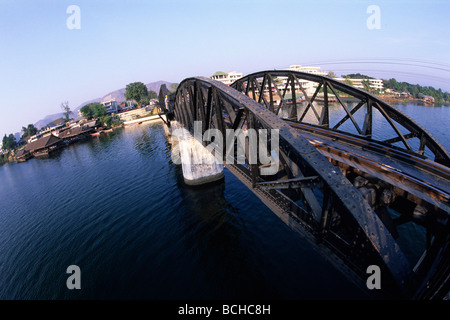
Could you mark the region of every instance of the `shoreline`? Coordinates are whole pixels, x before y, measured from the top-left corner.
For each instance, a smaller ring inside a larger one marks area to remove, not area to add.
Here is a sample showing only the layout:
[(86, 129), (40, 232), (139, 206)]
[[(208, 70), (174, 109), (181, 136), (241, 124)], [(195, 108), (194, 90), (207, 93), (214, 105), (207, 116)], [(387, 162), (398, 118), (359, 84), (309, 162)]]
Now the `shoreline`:
[(423, 104), (423, 106), (432, 106), (430, 107), (445, 105), (449, 105), (450, 107), (450, 101), (438, 102), (430, 102), (422, 99), (410, 98), (398, 98), (390, 96), (384, 95), (374, 95), (378, 97), (378, 98), (386, 102), (394, 104), (399, 103), (414, 103)]
[[(388, 103), (392, 104), (396, 104), (415, 103), (424, 107), (446, 106), (450, 107), (450, 102), (437, 103), (433, 103), (426, 101), (422, 99), (406, 98), (398, 98), (390, 96), (383, 95), (379, 95), (373, 94), (380, 99)], [(146, 117), (125, 121), (121, 125), (109, 128), (111, 131), (115, 131), (117, 129), (132, 126), (144, 122), (161, 119), (158, 115), (152, 115)], [(0, 166), (11, 163), (19, 163), (22, 161), (17, 161), (16, 157), (17, 153), (22, 147), (7, 152), (0, 154)], [(96, 135), (103, 133), (109, 132), (109, 130), (104, 130), (107, 128), (100, 128), (96, 130)]]
[[(87, 136), (83, 139), (77, 136), (73, 141), (64, 141), (63, 144), (65, 144), (57, 149), (62, 149), (66, 146), (73, 143), (90, 138), (97, 137), (102, 134), (112, 132), (118, 129), (128, 127), (145, 122), (159, 120), (163, 121), (159, 115), (152, 115), (150, 116), (136, 119), (123, 122), (121, 125), (109, 128), (103, 127), (98, 127), (94, 132)], [(17, 159), (17, 152), (23, 148), (23, 146), (16, 149), (0, 155), (2, 157), (0, 160), (0, 166), (11, 163), (19, 163), (24, 162), (31, 158), (31, 156), (25, 159), (21, 160)], [(38, 158), (38, 156), (32, 156)]]

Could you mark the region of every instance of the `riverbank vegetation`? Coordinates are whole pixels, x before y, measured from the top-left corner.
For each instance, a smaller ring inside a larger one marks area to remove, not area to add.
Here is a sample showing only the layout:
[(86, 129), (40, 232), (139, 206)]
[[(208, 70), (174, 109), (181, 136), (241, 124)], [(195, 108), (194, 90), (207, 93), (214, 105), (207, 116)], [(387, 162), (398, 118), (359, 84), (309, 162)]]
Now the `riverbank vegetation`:
[(134, 82), (133, 83), (129, 83), (126, 87), (125, 98), (126, 100), (131, 101), (133, 100), (137, 102), (139, 106), (144, 106), (148, 105), (151, 99), (153, 99), (157, 98), (157, 93), (153, 91), (149, 91), (143, 82)]
[(17, 142), (13, 134), (9, 134), (8, 136), (5, 134), (2, 140), (2, 151), (8, 151), (15, 150), (13, 149), (17, 146)]
[(122, 125), (122, 121), (115, 116), (109, 115), (107, 113), (106, 107), (99, 103), (89, 103), (81, 108), (80, 111), (85, 119), (89, 120), (96, 119), (104, 126), (108, 128), (115, 127)]
[(70, 108), (68, 101), (64, 101), (66, 102), (61, 103), (61, 109), (63, 110), (64, 118), (63, 117), (64, 123), (65, 123), (69, 122), (71, 119), (70, 117), (73, 113)]
[(5, 134), (2, 140), (2, 143), (0, 155), (0, 165), (13, 161), (14, 153), (15, 148), (17, 147), (17, 143), (15, 138), (13, 134), (9, 134), (8, 136)]
[(450, 103), (450, 93), (442, 91), (442, 89), (436, 89), (431, 86), (422, 86), (418, 84), (413, 84), (406, 82), (400, 82), (393, 78), (388, 80), (382, 79), (383, 85), (383, 90), (373, 90), (370, 85), (369, 79), (375, 79), (375, 78), (359, 73), (354, 73), (342, 76), (347, 84), (352, 84), (349, 79), (364, 79), (362, 82), (366, 91), (382, 96), (383, 99), (392, 102), (407, 102), (415, 100), (431, 103)]
[(24, 140), (34, 135), (38, 132), (38, 129), (32, 124), (28, 124), (28, 126), (26, 127), (22, 127), (22, 134), (21, 139)]
[(383, 85), (384, 89), (388, 89), (392, 90), (396, 92), (405, 92), (411, 95), (411, 98), (416, 99), (423, 99), (427, 97), (434, 97), (434, 102), (439, 103), (450, 103), (450, 93), (442, 91), (440, 88), (436, 89), (431, 86), (421, 86), (417, 84), (411, 84), (407, 82), (399, 82), (394, 78), (387, 80), (383, 80)]
[(6, 163), (10, 162), (11, 155), (10, 153), (6, 153), (4, 154), (0, 154), (0, 165), (6, 164)]

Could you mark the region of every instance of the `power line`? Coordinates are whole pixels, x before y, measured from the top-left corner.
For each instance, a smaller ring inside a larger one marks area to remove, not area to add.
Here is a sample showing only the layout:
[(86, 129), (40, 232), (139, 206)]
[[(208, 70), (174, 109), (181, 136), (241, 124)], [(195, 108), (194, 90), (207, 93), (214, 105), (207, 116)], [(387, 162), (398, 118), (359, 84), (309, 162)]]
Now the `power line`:
[(400, 65), (409, 66), (420, 67), (430, 69), (438, 70), (448, 72), (450, 73), (450, 68), (445, 68), (430, 66), (418, 64), (409, 63), (397, 62), (392, 62), (372, 61), (341, 61), (339, 62), (324, 62), (319, 64), (322, 65), (330, 65), (351, 64), (372, 64), (393, 65)]
[[(437, 68), (433, 66), (446, 67), (441, 69), (446, 71), (450, 71), (450, 64), (449, 64), (427, 60), (416, 59), (394, 58), (344, 58), (346, 59), (334, 60), (317, 61), (311, 62), (306, 62), (309, 64), (331, 64), (354, 63), (375, 63), (398, 64), (404, 64), (424, 67)], [(425, 66), (430, 65), (432, 66)]]

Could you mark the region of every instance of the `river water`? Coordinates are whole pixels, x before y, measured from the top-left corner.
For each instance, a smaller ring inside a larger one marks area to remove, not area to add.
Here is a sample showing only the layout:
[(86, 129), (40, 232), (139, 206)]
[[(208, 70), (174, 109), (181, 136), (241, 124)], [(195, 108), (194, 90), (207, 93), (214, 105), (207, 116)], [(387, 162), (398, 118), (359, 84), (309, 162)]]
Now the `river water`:
[[(0, 299), (363, 299), (367, 297), (310, 247), (308, 243), (282, 223), (261, 201), (225, 168), (225, 183), (199, 190), (186, 187), (183, 182), (181, 167), (171, 162), (171, 149), (160, 121), (124, 128), (69, 147), (49, 159), (32, 159), (24, 163), (0, 166)], [(398, 106), (429, 130), (449, 150), (450, 140), (446, 131), (450, 118), (450, 107), (427, 107), (411, 104)], [(81, 271), (81, 290), (69, 290), (65, 283), (69, 276), (66, 272), (69, 265), (78, 265)]]

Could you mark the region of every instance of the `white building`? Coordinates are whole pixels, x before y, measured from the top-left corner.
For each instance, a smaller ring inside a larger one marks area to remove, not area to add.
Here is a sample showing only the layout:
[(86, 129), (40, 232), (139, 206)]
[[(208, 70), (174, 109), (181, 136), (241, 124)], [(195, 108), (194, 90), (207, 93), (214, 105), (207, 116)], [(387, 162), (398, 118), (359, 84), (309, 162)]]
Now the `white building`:
[(112, 113), (117, 113), (118, 109), (118, 107), (117, 103), (115, 99), (109, 99), (111, 100), (107, 100), (100, 103), (104, 106), (105, 106), (107, 113), (111, 114)]
[[(333, 78), (338, 81), (345, 82), (350, 84), (357, 88), (364, 89), (363, 81), (367, 81), (371, 89), (376, 90), (383, 90), (383, 81), (380, 79), (364, 79), (342, 78)], [(289, 70), (309, 73), (322, 76), (327, 76), (328, 73), (320, 70), (320, 67), (316, 67), (296, 65), (292, 65), (287, 69)], [(313, 93), (313, 89), (317, 87), (317, 84), (304, 80), (300, 81), (305, 89), (308, 88), (308, 94)]]
[[(320, 67), (310, 66), (292, 65), (291, 64), (287, 70), (309, 73), (316, 75), (322, 76), (326, 76), (328, 72), (322, 71), (321, 72)], [(311, 97), (314, 93), (318, 85), (318, 83), (302, 79), (298, 79), (302, 87), (305, 91), (308, 96)], [(296, 89), (300, 91), (300, 88), (296, 83)], [(286, 84), (287, 78), (283, 81), (284, 86)], [(281, 78), (283, 77), (278, 77)]]
[(380, 79), (364, 79), (344, 78), (335, 78), (335, 80), (348, 83), (357, 88), (364, 89), (364, 86), (363, 81), (367, 81), (370, 88), (374, 90), (382, 90), (383, 88), (383, 81)]
[(243, 73), (239, 73), (235, 71), (232, 71), (227, 73), (220, 71), (219, 71), (210, 76), (211, 79), (219, 81), (224, 83), (225, 84), (229, 85), (236, 81), (237, 80), (243, 77)]
[(326, 76), (327, 74), (328, 73), (324, 71), (320, 71), (320, 67), (308, 66), (294, 65), (290, 65), (288, 69), (289, 70), (309, 73), (322, 76)]
[(38, 140), (38, 138), (42, 136), (41, 134), (37, 134), (32, 136), (31, 136), (27, 139), (27, 143), (30, 143)]

